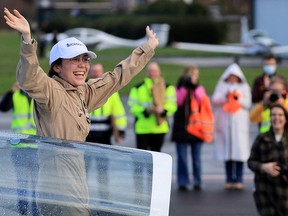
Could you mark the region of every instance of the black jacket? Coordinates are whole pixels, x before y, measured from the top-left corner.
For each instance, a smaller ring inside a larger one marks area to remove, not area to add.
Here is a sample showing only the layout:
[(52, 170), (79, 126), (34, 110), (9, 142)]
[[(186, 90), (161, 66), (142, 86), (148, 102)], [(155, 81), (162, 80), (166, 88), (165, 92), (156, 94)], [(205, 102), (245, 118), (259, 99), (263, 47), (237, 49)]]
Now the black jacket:
[(172, 133), (171, 140), (175, 142), (185, 142), (189, 143), (194, 142), (203, 142), (203, 141), (193, 135), (189, 134), (186, 130), (186, 126), (187, 126), (190, 113), (190, 93), (188, 93), (184, 103), (183, 106), (179, 106), (177, 107), (177, 111), (175, 112), (173, 122), (172, 129)]

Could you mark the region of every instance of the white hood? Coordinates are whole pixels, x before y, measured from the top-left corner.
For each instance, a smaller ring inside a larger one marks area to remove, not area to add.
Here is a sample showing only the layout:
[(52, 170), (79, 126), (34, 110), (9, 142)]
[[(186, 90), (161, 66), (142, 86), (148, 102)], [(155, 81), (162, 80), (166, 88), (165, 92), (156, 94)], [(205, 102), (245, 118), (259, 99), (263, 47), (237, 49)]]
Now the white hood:
[(229, 65), (220, 78), (219, 82), (220, 81), (224, 81), (223, 82), (232, 74), (235, 75), (241, 79), (242, 83), (246, 83), (247, 82), (245, 77), (241, 69), (238, 65), (239, 64), (233, 63), (230, 65)]

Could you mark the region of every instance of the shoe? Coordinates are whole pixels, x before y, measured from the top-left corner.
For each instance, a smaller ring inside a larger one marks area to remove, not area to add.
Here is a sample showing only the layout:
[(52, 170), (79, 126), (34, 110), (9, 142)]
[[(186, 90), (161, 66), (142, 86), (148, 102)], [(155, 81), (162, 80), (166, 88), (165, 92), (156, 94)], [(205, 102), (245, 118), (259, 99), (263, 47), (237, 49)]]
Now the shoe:
[(234, 186), (235, 189), (238, 190), (243, 190), (244, 187), (242, 183), (236, 183)]
[(194, 190), (197, 191), (201, 191), (202, 189), (200, 185), (194, 185)]
[(188, 188), (184, 185), (180, 185), (178, 188), (179, 191), (188, 191)]
[(233, 184), (231, 183), (226, 183), (224, 188), (227, 190), (229, 190), (233, 189)]

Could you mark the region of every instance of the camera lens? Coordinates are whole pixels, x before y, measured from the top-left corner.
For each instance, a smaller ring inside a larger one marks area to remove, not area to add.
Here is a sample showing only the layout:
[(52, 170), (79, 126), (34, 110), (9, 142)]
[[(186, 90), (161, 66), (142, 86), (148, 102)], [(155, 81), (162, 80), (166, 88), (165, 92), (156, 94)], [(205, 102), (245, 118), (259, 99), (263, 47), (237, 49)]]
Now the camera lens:
[(272, 93), (270, 96), (269, 100), (271, 101), (269, 102), (276, 102), (279, 98), (279, 97), (277, 93)]

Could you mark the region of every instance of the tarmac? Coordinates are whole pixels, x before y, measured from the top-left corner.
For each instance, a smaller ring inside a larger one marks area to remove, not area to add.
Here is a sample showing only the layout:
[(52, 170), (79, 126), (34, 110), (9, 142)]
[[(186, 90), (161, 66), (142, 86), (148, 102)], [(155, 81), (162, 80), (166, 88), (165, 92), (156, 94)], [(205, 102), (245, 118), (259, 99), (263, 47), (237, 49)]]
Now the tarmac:
[[(161, 151), (172, 156), (173, 163), (172, 174), (173, 172), (170, 202), (170, 211), (169, 216), (248, 216), (258, 216), (254, 203), (253, 196), (253, 173), (249, 170), (245, 163), (244, 176), (244, 189), (240, 191), (233, 190), (231, 191), (224, 190), (225, 179), (224, 164), (225, 163), (213, 160), (212, 154), (213, 152), (213, 143), (203, 143), (202, 152), (202, 178), (203, 183), (201, 191), (193, 191), (192, 189), (188, 191), (179, 191), (176, 182), (176, 157), (175, 144), (170, 141), (170, 133), (168, 133), (165, 138), (165, 142)], [(126, 106), (127, 102), (127, 97), (122, 97), (123, 103), (125, 107), (128, 119), (128, 126), (125, 140), (119, 145), (131, 148), (135, 148), (135, 137), (133, 129), (133, 124), (134, 120)], [(12, 112), (0, 113), (0, 130), (9, 130)], [(250, 124), (250, 141), (252, 143), (257, 133), (257, 126)], [(189, 173), (193, 173), (191, 169)]]

